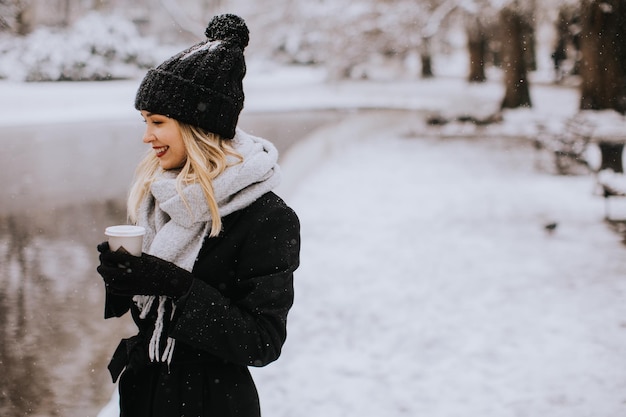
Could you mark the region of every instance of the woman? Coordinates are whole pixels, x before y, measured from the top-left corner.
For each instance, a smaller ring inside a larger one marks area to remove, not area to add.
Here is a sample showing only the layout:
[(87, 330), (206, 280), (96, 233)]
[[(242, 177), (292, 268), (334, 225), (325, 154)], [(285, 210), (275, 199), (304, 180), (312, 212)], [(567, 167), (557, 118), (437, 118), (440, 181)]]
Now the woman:
[(152, 149), (139, 165), (129, 197), (128, 210), (131, 221), (146, 228), (142, 256), (136, 257), (122, 251), (112, 252), (106, 242), (99, 244), (100, 264), (97, 269), (105, 281), (106, 293), (105, 318), (121, 316), (130, 310), (139, 332), (131, 338), (122, 340), (109, 365), (114, 382), (121, 376), (119, 384), (121, 416), (249, 416), (260, 416), (258, 396), (247, 367), (265, 365), (277, 359), (286, 338), (286, 318), (293, 301), (293, 273), (299, 265), (300, 238), (298, 216), (271, 190), (278, 184), (280, 176), (275, 146), (265, 140), (251, 136), (236, 127), (244, 99), (242, 80), (245, 74), (243, 51), (248, 43), (248, 30), (243, 20), (233, 14), (214, 17), (205, 32), (208, 39), (174, 56), (147, 73), (138, 90), (135, 105), (147, 124), (143, 140)]

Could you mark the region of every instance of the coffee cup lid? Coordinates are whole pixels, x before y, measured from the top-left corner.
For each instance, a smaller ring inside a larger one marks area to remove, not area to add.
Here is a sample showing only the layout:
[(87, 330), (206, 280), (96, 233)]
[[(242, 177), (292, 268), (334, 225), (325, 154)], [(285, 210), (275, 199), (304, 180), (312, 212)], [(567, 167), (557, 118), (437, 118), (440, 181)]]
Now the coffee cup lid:
[(109, 236), (120, 237), (124, 237), (141, 236), (145, 234), (145, 228), (140, 226), (128, 225), (118, 225), (114, 226), (110, 226), (105, 229), (105, 235)]

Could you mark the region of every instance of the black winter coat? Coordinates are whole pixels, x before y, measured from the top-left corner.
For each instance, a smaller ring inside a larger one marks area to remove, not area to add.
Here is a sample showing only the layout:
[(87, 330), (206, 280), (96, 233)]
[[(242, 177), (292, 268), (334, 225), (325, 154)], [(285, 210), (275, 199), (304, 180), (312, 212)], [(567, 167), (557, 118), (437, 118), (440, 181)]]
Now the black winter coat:
[(189, 292), (177, 301), (175, 315), (165, 332), (177, 341), (171, 364), (148, 361), (147, 348), (154, 325), (155, 310), (146, 320), (139, 319), (138, 310), (129, 298), (107, 294), (105, 318), (123, 315), (130, 309), (140, 334), (121, 342), (109, 365), (114, 381), (125, 366), (119, 383), (121, 417), (230, 417), (260, 417), (258, 395), (247, 366), (263, 366), (277, 359), (285, 342), (287, 314), (293, 302), (293, 273), (299, 265), (300, 227), (298, 217), (277, 195), (269, 192), (247, 207), (223, 218), (223, 229), (219, 236), (205, 239), (192, 272), (195, 278)]

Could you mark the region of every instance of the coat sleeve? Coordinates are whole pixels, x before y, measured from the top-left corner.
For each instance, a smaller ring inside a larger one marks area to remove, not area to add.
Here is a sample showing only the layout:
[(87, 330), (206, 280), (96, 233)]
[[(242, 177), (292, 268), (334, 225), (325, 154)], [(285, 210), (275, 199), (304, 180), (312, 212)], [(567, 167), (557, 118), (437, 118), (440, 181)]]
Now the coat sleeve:
[(296, 214), (284, 204), (271, 209), (254, 218), (238, 255), (235, 281), (242, 297), (228, 298), (215, 288), (200, 279), (194, 279), (191, 289), (177, 304), (177, 313), (169, 334), (173, 338), (210, 353), (223, 360), (247, 366), (263, 366), (277, 359), (286, 338), (286, 326), (287, 314), (293, 303), (293, 273), (299, 265), (300, 237), (300, 225)]

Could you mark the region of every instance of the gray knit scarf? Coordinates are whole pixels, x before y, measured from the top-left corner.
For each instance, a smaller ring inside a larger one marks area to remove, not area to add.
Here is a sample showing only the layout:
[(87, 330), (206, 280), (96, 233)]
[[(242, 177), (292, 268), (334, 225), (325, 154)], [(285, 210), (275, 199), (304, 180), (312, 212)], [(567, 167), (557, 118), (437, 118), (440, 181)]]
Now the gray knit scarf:
[[(146, 228), (143, 246), (144, 252), (171, 262), (188, 271), (192, 270), (196, 258), (211, 227), (211, 214), (200, 184), (191, 184), (182, 189), (182, 197), (178, 192), (176, 185), (177, 171), (163, 171), (151, 186), (151, 190), (140, 206), (137, 224)], [(278, 163), (278, 151), (270, 142), (237, 129), (236, 136), (229, 142), (243, 158), (242, 163), (233, 157), (228, 157), (229, 167), (213, 180), (212, 184), (220, 215), (222, 217), (244, 208), (278, 185), (281, 177)], [(175, 341), (169, 337), (163, 352), (158, 351), (165, 320), (171, 320), (176, 306), (171, 298), (160, 295), (155, 326), (149, 347), (149, 356), (152, 361), (171, 362)], [(157, 296), (138, 296), (132, 298), (141, 312), (140, 317), (145, 319)], [(171, 313), (169, 318), (164, 317), (167, 303), (171, 303)]]

